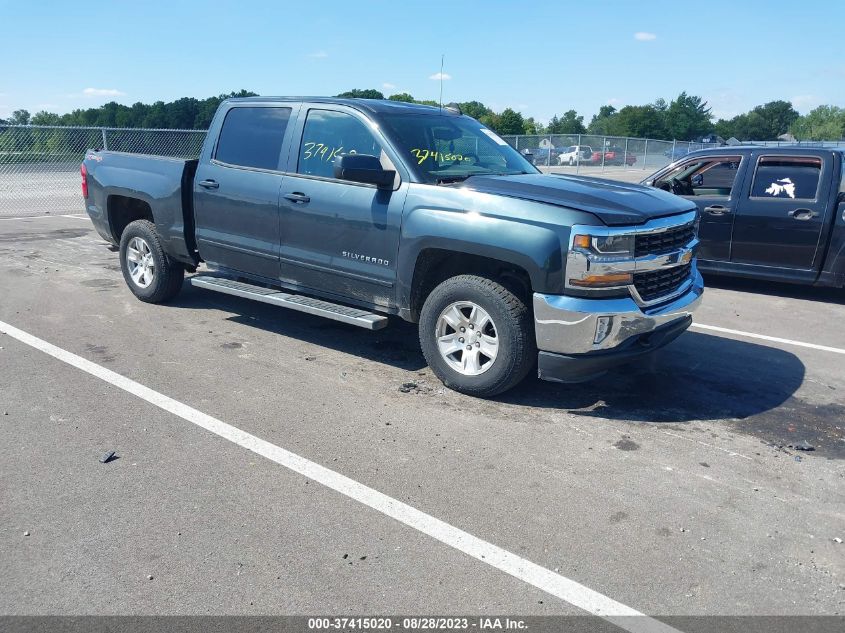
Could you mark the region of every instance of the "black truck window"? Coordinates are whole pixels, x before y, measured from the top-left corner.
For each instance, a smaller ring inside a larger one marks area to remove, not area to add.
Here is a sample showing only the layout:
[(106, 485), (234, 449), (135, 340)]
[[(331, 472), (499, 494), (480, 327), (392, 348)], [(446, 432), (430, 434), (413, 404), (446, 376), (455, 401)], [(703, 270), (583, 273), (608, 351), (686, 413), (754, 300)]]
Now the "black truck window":
[(240, 166), (276, 170), (278, 166), (284, 134), (291, 114), (291, 108), (267, 107), (234, 107), (227, 114), (220, 133), (214, 158), (223, 163)]
[(816, 199), (822, 164), (821, 159), (816, 157), (761, 156), (758, 162), (750, 195), (755, 198), (771, 198)]
[(333, 162), (337, 156), (345, 154), (365, 154), (379, 157), (386, 168), (393, 169), (392, 165), (386, 165), (386, 158), (381, 147), (371, 132), (360, 120), (349, 114), (335, 111), (313, 109), (308, 112), (299, 153), (297, 173), (329, 178), (333, 178)]

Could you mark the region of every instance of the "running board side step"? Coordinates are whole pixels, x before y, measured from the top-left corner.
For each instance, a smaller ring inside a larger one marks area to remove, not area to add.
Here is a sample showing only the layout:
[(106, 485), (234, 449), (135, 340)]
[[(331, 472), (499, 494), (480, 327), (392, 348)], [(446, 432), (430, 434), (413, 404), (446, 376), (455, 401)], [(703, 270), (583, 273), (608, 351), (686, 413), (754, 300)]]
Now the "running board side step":
[(301, 295), (292, 294), (266, 287), (245, 283), (230, 279), (211, 275), (200, 274), (192, 276), (188, 280), (193, 286), (261, 302), (302, 312), (338, 321), (371, 330), (377, 330), (386, 327), (388, 323), (388, 317), (360, 309)]

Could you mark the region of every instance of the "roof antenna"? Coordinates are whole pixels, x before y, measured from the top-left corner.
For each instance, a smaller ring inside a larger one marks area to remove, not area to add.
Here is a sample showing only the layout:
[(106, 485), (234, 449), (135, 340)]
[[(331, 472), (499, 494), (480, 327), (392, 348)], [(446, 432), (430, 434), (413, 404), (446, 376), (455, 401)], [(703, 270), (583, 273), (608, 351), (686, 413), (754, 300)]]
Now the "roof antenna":
[(441, 64), (440, 77), (439, 75), (440, 81), (440, 96), (439, 100), (440, 108), (440, 112), (442, 115), (442, 108), (443, 86), (443, 82), (444, 78), (443, 73), (445, 54), (441, 54)]

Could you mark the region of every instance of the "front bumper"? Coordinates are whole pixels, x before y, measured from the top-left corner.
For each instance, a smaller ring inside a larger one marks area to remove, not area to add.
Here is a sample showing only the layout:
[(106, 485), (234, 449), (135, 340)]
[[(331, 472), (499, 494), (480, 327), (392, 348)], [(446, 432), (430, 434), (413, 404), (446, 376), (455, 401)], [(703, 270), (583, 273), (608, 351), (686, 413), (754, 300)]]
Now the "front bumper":
[[(632, 298), (592, 299), (535, 293), (533, 299), (536, 341), (539, 352), (538, 372), (541, 379), (563, 382), (579, 382), (599, 375), (614, 366), (626, 363), (666, 345), (688, 328), (692, 320), (692, 314), (700, 303), (703, 291), (703, 279), (694, 267), (692, 282), (684, 293), (665, 304), (649, 308), (640, 308)], [(596, 337), (600, 319), (606, 333), (601, 337)]]

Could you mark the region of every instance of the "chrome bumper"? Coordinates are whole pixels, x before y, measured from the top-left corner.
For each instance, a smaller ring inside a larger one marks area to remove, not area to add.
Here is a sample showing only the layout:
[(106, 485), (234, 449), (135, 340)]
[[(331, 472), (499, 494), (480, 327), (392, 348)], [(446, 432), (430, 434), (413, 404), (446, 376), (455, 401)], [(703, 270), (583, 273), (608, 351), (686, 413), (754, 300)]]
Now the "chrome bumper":
[[(641, 337), (677, 321), (687, 320), (700, 303), (703, 290), (703, 279), (694, 266), (692, 282), (684, 293), (666, 304), (650, 308), (641, 308), (632, 298), (592, 299), (558, 295), (533, 294), (533, 302), (537, 348), (542, 352), (550, 352), (567, 356), (605, 352), (622, 346), (632, 338)], [(606, 335), (597, 342), (597, 328), (601, 317), (608, 318)]]

